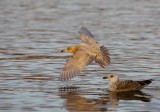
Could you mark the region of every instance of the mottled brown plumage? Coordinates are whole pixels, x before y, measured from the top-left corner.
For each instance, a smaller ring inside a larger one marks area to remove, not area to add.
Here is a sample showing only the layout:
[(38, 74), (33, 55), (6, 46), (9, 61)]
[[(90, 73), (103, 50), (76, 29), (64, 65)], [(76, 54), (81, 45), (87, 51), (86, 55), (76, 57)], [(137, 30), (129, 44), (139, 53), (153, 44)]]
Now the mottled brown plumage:
[(102, 78), (104, 79), (108, 79), (110, 80), (108, 86), (108, 90), (111, 91), (119, 92), (126, 91), (130, 91), (139, 90), (150, 84), (152, 81), (152, 79), (139, 81), (134, 81), (130, 80), (120, 81), (118, 75), (110, 74), (112, 75), (109, 75), (105, 77)]
[(82, 27), (79, 32), (81, 41), (81, 43), (79, 43), (76, 45), (67, 47), (66, 49), (62, 50), (62, 52), (66, 52), (73, 53), (73, 54), (64, 66), (64, 68), (62, 70), (59, 80), (69, 80), (74, 77), (78, 75), (86, 66), (90, 64), (94, 61), (100, 65), (100, 66), (104, 68), (105, 67), (109, 64), (110, 64), (110, 60), (109, 53), (107, 48), (103, 46), (100, 46), (96, 40), (95, 41), (94, 37), (89, 30), (88, 30), (84, 27)]

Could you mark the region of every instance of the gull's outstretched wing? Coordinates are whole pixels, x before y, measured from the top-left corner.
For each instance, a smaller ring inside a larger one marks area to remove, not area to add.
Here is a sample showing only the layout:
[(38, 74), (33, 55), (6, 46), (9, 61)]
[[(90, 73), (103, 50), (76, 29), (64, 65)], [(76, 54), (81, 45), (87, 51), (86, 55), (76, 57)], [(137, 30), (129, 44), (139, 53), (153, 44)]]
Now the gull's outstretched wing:
[(79, 74), (87, 65), (91, 63), (94, 59), (89, 56), (88, 54), (83, 51), (79, 51), (75, 53), (67, 62), (64, 66), (59, 79), (60, 80), (62, 81), (69, 80), (74, 77), (78, 75), (79, 75)]
[(95, 62), (99, 64), (100, 66), (104, 68), (108, 65), (110, 64), (110, 56), (109, 52), (107, 48), (103, 46), (101, 46), (100, 49), (100, 51), (97, 55), (95, 59)]
[(97, 42), (94, 38), (94, 37), (90, 31), (84, 27), (82, 26), (80, 30), (77, 32), (80, 34), (80, 38), (83, 43), (90, 44), (97, 44)]

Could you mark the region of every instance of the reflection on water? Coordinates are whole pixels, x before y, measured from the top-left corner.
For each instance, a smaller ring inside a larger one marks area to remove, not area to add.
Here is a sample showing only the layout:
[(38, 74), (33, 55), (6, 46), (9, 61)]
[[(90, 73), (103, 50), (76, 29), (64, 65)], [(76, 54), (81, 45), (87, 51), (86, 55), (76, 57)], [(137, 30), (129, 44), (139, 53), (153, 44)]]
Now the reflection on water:
[[(146, 94), (146, 93), (139, 91), (133, 91), (129, 92), (117, 92), (119, 93), (115, 92), (109, 92), (108, 97), (109, 101), (112, 102), (119, 102), (121, 100), (139, 100), (145, 102), (150, 102), (150, 100), (151, 96)], [(101, 98), (103, 99), (107, 99), (105, 97), (107, 96), (103, 97)]]
[[(92, 111), (155, 111), (160, 110), (160, 94), (159, 79), (160, 62), (159, 58), (160, 54), (160, 26), (159, 20), (160, 16), (160, 0), (100, 0), (87, 0), (83, 1), (77, 0), (70, 1), (52, 0), (0, 0), (0, 82), (0, 110), (4, 112), (9, 111), (15, 112), (22, 111), (45, 112), (56, 111), (54, 112), (64, 111), (64, 112), (81, 110)], [(89, 29), (95, 35), (96, 39), (101, 45), (105, 45), (110, 51), (111, 57), (111, 65), (105, 69), (97, 68), (97, 65), (94, 63), (86, 68), (79, 76), (65, 83), (57, 81), (61, 70), (64, 64), (70, 55), (70, 54), (61, 53), (60, 51), (68, 46), (77, 44), (80, 40), (79, 40), (77, 31), (81, 28), (82, 25)], [(102, 90), (107, 88), (106, 81), (101, 78), (109, 73), (121, 74), (122, 79), (131, 79), (136, 80), (156, 78), (156, 79), (152, 84), (145, 88), (140, 92), (134, 94), (128, 93), (123, 94), (106, 92)], [(59, 90), (60, 87), (69, 87), (65, 85), (71, 85), (73, 88), (62, 88)]]
[[(70, 111), (103, 111), (107, 110), (107, 108), (103, 108), (99, 107), (103, 104), (103, 100), (102, 99), (90, 98), (85, 98), (85, 95), (81, 94), (80, 91), (71, 89), (70, 91), (60, 91), (60, 94), (61, 98), (66, 99), (65, 104), (64, 103), (65, 109), (66, 109)], [(91, 93), (90, 95), (92, 95)], [(94, 96), (94, 93), (93, 94)]]
[(65, 99), (64, 108), (70, 111), (98, 111), (115, 110), (112, 108), (116, 108), (118, 107), (118, 103), (122, 100), (125, 101), (130, 101), (132, 100), (144, 102), (150, 102), (151, 96), (145, 93), (140, 91), (122, 92), (111, 92), (99, 94), (99, 97), (97, 98), (87, 98), (86, 95), (95, 95), (95, 93), (84, 94), (76, 87), (64, 87), (59, 89), (59, 94), (61, 97), (61, 98)]

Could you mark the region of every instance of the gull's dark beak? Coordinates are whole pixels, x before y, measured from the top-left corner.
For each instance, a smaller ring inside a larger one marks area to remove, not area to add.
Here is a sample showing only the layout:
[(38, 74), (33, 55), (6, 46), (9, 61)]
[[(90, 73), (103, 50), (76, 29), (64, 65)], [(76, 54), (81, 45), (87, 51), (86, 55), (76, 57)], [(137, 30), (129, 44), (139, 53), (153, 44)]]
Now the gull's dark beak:
[(104, 76), (103, 79), (108, 79), (108, 77), (106, 76)]

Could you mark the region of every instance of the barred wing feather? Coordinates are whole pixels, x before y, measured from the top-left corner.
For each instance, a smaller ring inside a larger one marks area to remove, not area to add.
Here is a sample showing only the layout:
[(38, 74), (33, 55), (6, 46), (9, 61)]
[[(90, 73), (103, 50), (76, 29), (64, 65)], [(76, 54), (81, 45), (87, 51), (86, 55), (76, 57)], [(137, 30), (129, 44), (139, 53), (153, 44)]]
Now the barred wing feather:
[(97, 44), (98, 43), (94, 38), (94, 37), (90, 31), (84, 27), (83, 27), (77, 32), (80, 34), (80, 38), (83, 43), (92, 44)]
[(100, 49), (100, 51), (97, 55), (95, 59), (95, 62), (99, 64), (100, 66), (104, 68), (105, 67), (110, 64), (110, 56), (109, 52), (107, 48), (103, 46), (101, 46)]
[(65, 80), (69, 80), (74, 77), (78, 75), (79, 75), (80, 72), (89, 64), (93, 61), (93, 58), (88, 55), (88, 54), (83, 51), (79, 51), (77, 52), (68, 60), (66, 64), (65, 64), (60, 76), (59, 80), (63, 81)]

